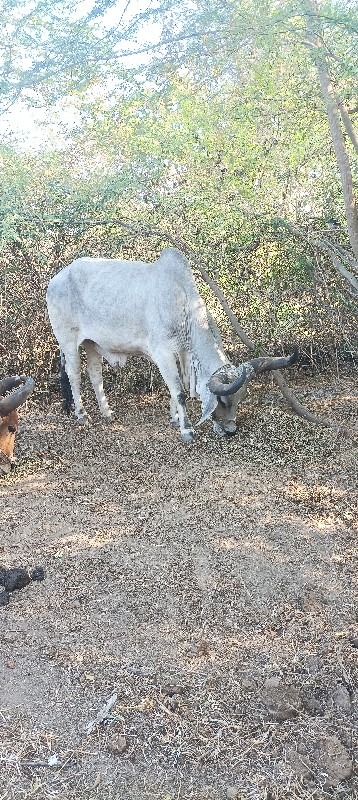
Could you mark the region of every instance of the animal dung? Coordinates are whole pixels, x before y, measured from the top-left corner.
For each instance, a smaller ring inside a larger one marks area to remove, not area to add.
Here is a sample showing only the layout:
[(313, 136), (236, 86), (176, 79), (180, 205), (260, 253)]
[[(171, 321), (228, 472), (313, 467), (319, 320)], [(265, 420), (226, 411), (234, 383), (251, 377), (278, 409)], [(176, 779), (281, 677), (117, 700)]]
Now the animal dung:
[(8, 568), (4, 568), (0, 567), (0, 586), (4, 586), (4, 591), (0, 592), (0, 607), (9, 604), (9, 594), (22, 589), (33, 581), (42, 581), (45, 577), (44, 569), (40, 566), (36, 566), (33, 570), (29, 571), (28, 569), (20, 567)]

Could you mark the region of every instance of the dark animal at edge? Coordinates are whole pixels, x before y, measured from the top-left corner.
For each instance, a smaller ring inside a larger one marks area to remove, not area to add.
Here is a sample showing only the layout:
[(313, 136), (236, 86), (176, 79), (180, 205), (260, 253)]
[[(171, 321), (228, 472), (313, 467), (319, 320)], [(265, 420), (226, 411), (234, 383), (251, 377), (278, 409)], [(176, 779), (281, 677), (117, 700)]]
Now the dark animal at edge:
[[(34, 389), (34, 382), (32, 378), (24, 375), (20, 376), (10, 376), (0, 380), (0, 476), (5, 475), (9, 473), (14, 463), (14, 451), (15, 437), (19, 427), (19, 418), (17, 409), (25, 402)], [(11, 393), (5, 396), (4, 395), (11, 390)]]

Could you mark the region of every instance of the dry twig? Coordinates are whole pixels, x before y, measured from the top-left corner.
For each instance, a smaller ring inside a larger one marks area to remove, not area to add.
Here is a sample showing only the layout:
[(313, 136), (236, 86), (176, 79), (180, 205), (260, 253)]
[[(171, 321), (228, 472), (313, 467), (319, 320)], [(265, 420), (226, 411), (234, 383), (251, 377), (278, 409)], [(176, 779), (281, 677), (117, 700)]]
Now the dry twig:
[(91, 733), (97, 725), (101, 724), (108, 716), (112, 708), (116, 702), (118, 697), (117, 692), (114, 692), (109, 699), (105, 705), (101, 708), (96, 717), (94, 721), (93, 719), (85, 728), (87, 735)]

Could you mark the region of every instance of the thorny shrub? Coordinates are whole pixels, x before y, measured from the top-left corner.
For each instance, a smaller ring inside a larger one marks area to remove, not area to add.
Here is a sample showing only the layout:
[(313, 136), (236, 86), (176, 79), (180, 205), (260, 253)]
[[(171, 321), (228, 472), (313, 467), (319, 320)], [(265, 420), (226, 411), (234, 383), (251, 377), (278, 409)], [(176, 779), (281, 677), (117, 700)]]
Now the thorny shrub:
[[(298, 342), (301, 352), (301, 363), (314, 364), (316, 368), (334, 368), (343, 361), (356, 367), (358, 347), (356, 337), (357, 319), (352, 300), (344, 291), (337, 277), (323, 260), (314, 259), (310, 253), (290, 261), (290, 248), (268, 238), (251, 248), (221, 247), (220, 256), (214, 257), (216, 277), (248, 336), (258, 344), (278, 354)], [(0, 255), (0, 376), (15, 373), (30, 373), (36, 380), (35, 400), (44, 406), (59, 394), (59, 354), (46, 311), (45, 294), (51, 276), (76, 257), (84, 255), (116, 257), (153, 261), (166, 243), (154, 237), (126, 235), (118, 224), (83, 226), (55, 221), (44, 229), (41, 224), (28, 226), (25, 221), (17, 226), (17, 235), (5, 245)], [(219, 323), (229, 355), (238, 361), (247, 355), (232, 329), (219, 303), (198, 276), (199, 290)], [(160, 385), (158, 370), (140, 361), (132, 361), (120, 376), (124, 390), (144, 391)], [(201, 242), (200, 258), (204, 264), (213, 264), (213, 251), (208, 243), (205, 252)], [(116, 382), (113, 372), (105, 368), (105, 379)]]

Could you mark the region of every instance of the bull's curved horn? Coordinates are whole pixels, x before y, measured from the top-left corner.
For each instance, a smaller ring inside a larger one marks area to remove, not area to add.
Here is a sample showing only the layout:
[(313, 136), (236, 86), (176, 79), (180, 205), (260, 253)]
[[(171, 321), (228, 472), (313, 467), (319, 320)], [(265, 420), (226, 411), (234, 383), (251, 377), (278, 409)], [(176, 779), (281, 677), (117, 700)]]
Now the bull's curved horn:
[(228, 370), (225, 370), (225, 367), (214, 373), (209, 380), (207, 385), (209, 390), (215, 395), (226, 396), (236, 393), (243, 385), (248, 378), (248, 374), (246, 369), (246, 365), (241, 365), (236, 368), (230, 366)]
[(286, 357), (260, 357), (252, 359), (248, 362), (256, 374), (277, 369), (283, 369), (292, 365), (298, 361), (299, 353), (297, 345), (290, 356)]
[(11, 376), (4, 379), (0, 382), (0, 393), (3, 393), (17, 387), (21, 386), (22, 387), (14, 391), (9, 395), (0, 399), (0, 417), (5, 416), (9, 414), (25, 402), (34, 389), (34, 380), (30, 377), (23, 375), (21, 376)]
[(271, 370), (282, 369), (292, 365), (297, 362), (299, 355), (298, 347), (295, 347), (292, 354), (287, 357), (259, 357), (243, 363), (238, 368), (230, 365), (224, 366), (212, 375), (207, 385), (210, 391), (215, 395), (226, 396), (236, 393), (243, 385), (247, 380), (251, 380), (254, 375), (260, 373)]

